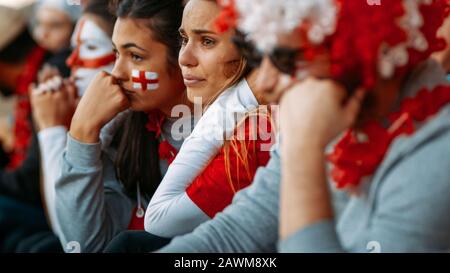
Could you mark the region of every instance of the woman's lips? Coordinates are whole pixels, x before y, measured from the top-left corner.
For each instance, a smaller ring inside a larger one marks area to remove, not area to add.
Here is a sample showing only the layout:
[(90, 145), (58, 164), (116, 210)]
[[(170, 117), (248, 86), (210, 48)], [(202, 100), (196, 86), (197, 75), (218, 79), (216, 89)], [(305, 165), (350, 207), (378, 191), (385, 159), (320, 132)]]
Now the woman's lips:
[(122, 89), (125, 95), (130, 98), (131, 97), (137, 95), (137, 92), (133, 90), (127, 89), (123, 87), (122, 88)]
[(204, 82), (205, 80), (205, 79), (191, 75), (183, 75), (184, 81), (185, 86), (190, 87), (194, 87)]

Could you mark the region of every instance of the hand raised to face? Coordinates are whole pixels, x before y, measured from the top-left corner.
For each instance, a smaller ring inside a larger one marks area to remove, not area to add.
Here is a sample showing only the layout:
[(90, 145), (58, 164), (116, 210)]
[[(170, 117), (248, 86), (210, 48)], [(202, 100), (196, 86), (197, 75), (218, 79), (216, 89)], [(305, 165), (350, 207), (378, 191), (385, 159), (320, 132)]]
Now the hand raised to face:
[(100, 131), (104, 125), (110, 121), (119, 113), (129, 108), (130, 104), (129, 100), (126, 95), (113, 76), (105, 72), (99, 72), (88, 87), (79, 104), (72, 120), (70, 131), (73, 138), (85, 143), (98, 143)]
[(287, 91), (281, 100), (280, 109), (281, 132), (283, 140), (295, 146), (302, 145), (315, 145), (319, 148), (323, 148), (345, 130), (352, 126), (358, 116), (363, 98), (365, 94), (365, 90), (358, 90), (350, 98), (344, 88), (339, 84), (331, 80), (320, 80), (313, 78), (308, 79), (295, 85)]
[(78, 97), (77, 90), (73, 82), (69, 80), (64, 80), (58, 75), (43, 82), (37, 86), (30, 86), (30, 95), (34, 120), (39, 131), (49, 128), (59, 126), (64, 126), (68, 128), (73, 115), (78, 103)]

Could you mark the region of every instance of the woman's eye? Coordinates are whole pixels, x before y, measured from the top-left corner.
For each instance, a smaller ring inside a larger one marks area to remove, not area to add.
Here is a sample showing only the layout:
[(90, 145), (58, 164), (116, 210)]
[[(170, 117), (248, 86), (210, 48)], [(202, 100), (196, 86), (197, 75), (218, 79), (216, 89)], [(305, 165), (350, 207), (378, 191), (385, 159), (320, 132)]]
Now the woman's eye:
[(202, 45), (208, 47), (214, 46), (216, 42), (214, 39), (208, 38), (202, 38)]
[(114, 49), (113, 51), (117, 59), (118, 57), (119, 59), (119, 55), (120, 55), (118, 51), (119, 50)]
[(133, 61), (138, 62), (143, 60), (144, 59), (140, 56), (132, 53), (131, 56)]
[(187, 40), (189, 39), (185, 37), (181, 37), (181, 45), (184, 46), (188, 43), (189, 40)]

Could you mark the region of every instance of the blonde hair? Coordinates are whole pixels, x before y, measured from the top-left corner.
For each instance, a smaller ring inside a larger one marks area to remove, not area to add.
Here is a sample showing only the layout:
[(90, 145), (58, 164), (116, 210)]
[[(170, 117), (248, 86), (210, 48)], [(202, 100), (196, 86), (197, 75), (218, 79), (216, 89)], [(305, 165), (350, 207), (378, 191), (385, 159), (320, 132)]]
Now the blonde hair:
[[(224, 158), (225, 168), (228, 181), (233, 192), (237, 192), (236, 188), (240, 190), (240, 176), (236, 175), (237, 179), (236, 184), (233, 180), (231, 172), (230, 151), (232, 151), (236, 154), (237, 158), (236, 165), (236, 174), (239, 174), (240, 170), (239, 167), (241, 162), (246, 172), (248, 180), (252, 180), (252, 174), (250, 170), (249, 162), (249, 158), (252, 157), (256, 160), (258, 159), (254, 157), (257, 155), (256, 139), (257, 141), (260, 128), (258, 126), (258, 130), (256, 132), (256, 136), (249, 135), (248, 140), (245, 136), (244, 139), (238, 139), (234, 133), (230, 140), (225, 140), (224, 145)], [(245, 131), (246, 121), (255, 116), (257, 119), (262, 118), (268, 121), (270, 125), (271, 129), (271, 135), (274, 135), (276, 133), (273, 119), (270, 109), (261, 106), (247, 113), (243, 119), (237, 123), (235, 130), (236, 132), (243, 125)], [(253, 154), (250, 155), (248, 150), (249, 144), (253, 145)], [(250, 134), (254, 131), (250, 128)], [(256, 141), (248, 141), (253, 139)], [(237, 187), (234, 185), (237, 184)], [(252, 124), (250, 121), (250, 125)]]
[[(233, 192), (237, 192), (240, 187), (239, 175), (238, 174), (237, 188), (231, 176), (230, 149), (237, 155), (236, 169), (237, 168), (236, 172), (239, 173), (239, 163), (242, 163), (246, 172), (248, 178), (250, 181), (252, 177), (248, 159), (249, 159), (248, 144), (245, 138), (240, 140), (236, 138), (236, 135), (233, 135), (230, 140), (224, 140), (224, 146), (225, 161), (224, 159), (226, 173), (228, 181)], [(247, 60), (241, 55), (238, 66), (234, 75), (230, 78), (218, 92), (212, 96), (208, 102), (204, 104), (206, 110), (224, 91), (237, 84), (247, 76), (250, 71)], [(274, 128), (271, 114), (267, 111), (261, 111), (260, 107), (245, 114), (245, 116), (242, 120), (238, 121), (236, 126), (235, 131), (241, 126), (245, 126), (245, 121), (251, 117), (263, 117), (270, 121), (271, 128)], [(253, 149), (256, 154), (256, 141), (252, 141)], [(216, 0), (205, 0), (211, 2), (216, 2)], [(241, 149), (239, 153), (239, 145)]]
[(207, 109), (209, 105), (210, 105), (225, 91), (231, 87), (235, 85), (245, 78), (247, 75), (249, 71), (249, 69), (247, 61), (243, 56), (241, 56), (238, 67), (236, 71), (232, 77), (229, 80), (225, 82), (223, 87), (218, 90), (209, 100), (208, 102), (204, 104), (205, 109)]

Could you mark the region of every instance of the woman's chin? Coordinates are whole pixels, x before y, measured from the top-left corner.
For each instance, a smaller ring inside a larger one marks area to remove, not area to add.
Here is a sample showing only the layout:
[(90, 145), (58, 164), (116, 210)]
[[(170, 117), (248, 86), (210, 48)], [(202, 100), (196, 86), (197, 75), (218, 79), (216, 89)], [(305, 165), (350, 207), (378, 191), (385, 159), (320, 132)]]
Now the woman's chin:
[(202, 104), (202, 101), (201, 101), (203, 97), (201, 94), (203, 93), (201, 91), (200, 93), (198, 89), (188, 88), (186, 89), (187, 95), (188, 100), (192, 103)]
[(130, 101), (130, 105), (129, 109), (132, 111), (137, 112), (146, 111), (145, 107), (143, 107), (143, 105), (137, 102)]
[(148, 105), (141, 103), (137, 101), (130, 101), (130, 105), (129, 109), (132, 111), (137, 112), (149, 112), (153, 110), (157, 109), (155, 105)]

